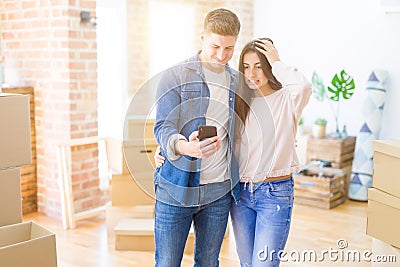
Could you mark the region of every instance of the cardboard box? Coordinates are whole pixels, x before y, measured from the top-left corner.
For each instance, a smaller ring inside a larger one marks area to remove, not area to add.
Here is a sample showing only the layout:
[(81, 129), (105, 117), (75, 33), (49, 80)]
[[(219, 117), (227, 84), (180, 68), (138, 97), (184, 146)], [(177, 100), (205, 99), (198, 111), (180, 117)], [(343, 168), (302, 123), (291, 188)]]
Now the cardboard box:
[(145, 218), (150, 219), (154, 218), (154, 205), (148, 205), (126, 206), (112, 206), (110, 202), (106, 204), (106, 222), (108, 239), (114, 237), (114, 228), (121, 220), (129, 218)]
[(29, 95), (5, 94), (0, 93), (0, 125), (1, 129), (0, 134), (0, 169), (11, 167), (17, 167), (30, 164), (32, 159), (31, 152), (30, 118), (29, 101)]
[(374, 168), (372, 184), (374, 188), (377, 188), (392, 195), (396, 196), (400, 198), (400, 176), (398, 167), (400, 166), (400, 140), (374, 140), (372, 145), (374, 149)]
[(22, 222), (21, 192), (20, 179), (20, 168), (12, 168), (0, 170), (0, 226), (6, 226), (4, 225), (14, 224)]
[(400, 248), (400, 233), (399, 229), (400, 225), (400, 198), (394, 196), (375, 188), (369, 188), (368, 193), (367, 226), (366, 233), (371, 236), (377, 238), (398, 248)]
[(158, 145), (154, 139), (152, 140), (148, 140), (144, 145), (142, 141), (123, 141), (123, 151), (129, 171), (132, 176), (136, 178), (149, 178), (154, 176), (155, 165), (154, 158), (154, 154)]
[(147, 116), (132, 116), (130, 115), (126, 117), (126, 118), (124, 126), (124, 140), (130, 140), (134, 139), (139, 140), (150, 139), (154, 139), (154, 127), (155, 119), (153, 118), (147, 118)]
[(113, 174), (111, 181), (111, 201), (113, 206), (122, 206), (145, 205), (154, 205), (155, 201), (153, 179), (152, 177), (147, 179), (142, 179), (138, 181), (134, 180), (129, 174)]
[(113, 173), (120, 174), (126, 174), (130, 173), (135, 176), (153, 176), (154, 170), (155, 169), (154, 154), (157, 147), (158, 146), (154, 138), (152, 139), (124, 141), (115, 138), (109, 137), (106, 140), (106, 147), (108, 163), (109, 167)]
[[(154, 238), (154, 219), (125, 219), (120, 222), (115, 228), (116, 239), (115, 246), (115, 250), (122, 250), (145, 251), (155, 251)], [(185, 254), (193, 254), (194, 250), (194, 240), (195, 240), (193, 227), (191, 227), (186, 244), (184, 251)]]
[(52, 267), (57, 266), (56, 244), (55, 239), (55, 234), (51, 232), (39, 225), (33, 222), (26, 222), (17, 224), (0, 227), (0, 266), (9, 267)]
[(400, 249), (394, 247), (387, 243), (375, 238), (372, 238), (372, 252), (373, 257), (371, 263), (371, 267), (392, 267), (396, 265), (396, 264), (400, 259)]
[[(120, 221), (114, 229), (116, 238), (115, 246), (116, 250), (122, 250), (145, 251), (155, 251), (154, 238), (154, 219), (126, 219)], [(185, 254), (194, 254), (194, 249), (195, 237), (193, 224), (191, 228), (190, 228), (184, 251)], [(224, 240), (228, 236), (229, 232), (229, 223), (225, 233)]]

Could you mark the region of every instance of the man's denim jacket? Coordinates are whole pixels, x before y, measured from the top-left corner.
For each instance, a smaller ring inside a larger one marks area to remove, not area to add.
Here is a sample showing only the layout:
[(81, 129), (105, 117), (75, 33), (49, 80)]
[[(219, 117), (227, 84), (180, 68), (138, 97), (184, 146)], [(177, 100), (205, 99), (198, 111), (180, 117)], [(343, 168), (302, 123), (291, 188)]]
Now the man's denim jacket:
[[(167, 158), (166, 150), (168, 145), (168, 141), (172, 135), (180, 134), (188, 138), (193, 131), (197, 130), (199, 125), (205, 125), (207, 120), (205, 116), (209, 102), (210, 92), (203, 75), (201, 64), (199, 60), (199, 53), (186, 61), (167, 70), (163, 73), (157, 88), (157, 105), (156, 120), (154, 128), (155, 137), (162, 150), (161, 154), (165, 157), (165, 161), (162, 167), (157, 168), (154, 177), (156, 196), (158, 200), (168, 203), (175, 202), (179, 205), (192, 206), (196, 206), (199, 198), (197, 191), (200, 184), (200, 175), (201, 159), (193, 158), (189, 156), (182, 156), (173, 161)], [(235, 202), (239, 200), (239, 177), (238, 162), (234, 157), (232, 151), (235, 117), (234, 112), (235, 92), (237, 84), (237, 72), (225, 66), (230, 76), (229, 101), (229, 117), (228, 150), (227, 155), (229, 172), (231, 179), (231, 193), (234, 198)], [(168, 194), (157, 194), (157, 189), (161, 189)], [(171, 199), (159, 199), (161, 198), (173, 198)]]

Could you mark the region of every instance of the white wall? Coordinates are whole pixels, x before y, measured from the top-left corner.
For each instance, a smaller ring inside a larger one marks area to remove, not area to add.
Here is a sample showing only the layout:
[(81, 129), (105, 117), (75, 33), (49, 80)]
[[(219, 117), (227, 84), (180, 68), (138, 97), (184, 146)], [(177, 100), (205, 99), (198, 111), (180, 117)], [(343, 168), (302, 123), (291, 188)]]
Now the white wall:
[[(378, 68), (388, 70), (389, 76), (387, 96), (384, 109), (380, 139), (400, 139), (400, 13), (394, 14), (385, 14), (378, 0), (301, 0), (255, 0), (255, 14), (254, 29), (255, 37), (267, 36), (272, 38), (280, 54), (281, 60), (296, 66), (311, 79), (314, 69), (324, 80), (325, 86), (329, 84), (331, 79), (336, 72), (344, 69), (354, 78), (356, 85), (355, 93), (351, 99), (341, 104), (339, 119), (341, 125), (346, 124), (349, 134), (356, 136), (364, 120), (361, 111), (366, 93), (365, 85), (371, 71)], [(320, 115), (325, 116), (328, 120), (328, 130), (333, 131), (335, 127), (333, 112), (329, 109), (328, 102), (319, 103), (313, 96), (303, 114), (306, 127), (311, 125), (315, 118)]]

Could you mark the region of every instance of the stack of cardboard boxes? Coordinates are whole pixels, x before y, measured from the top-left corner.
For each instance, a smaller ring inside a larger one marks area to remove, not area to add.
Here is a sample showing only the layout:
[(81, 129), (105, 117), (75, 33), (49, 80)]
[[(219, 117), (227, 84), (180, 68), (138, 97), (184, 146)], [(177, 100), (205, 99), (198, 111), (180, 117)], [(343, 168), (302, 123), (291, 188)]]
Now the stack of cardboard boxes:
[[(396, 255), (398, 261), (400, 258), (400, 232), (398, 228), (400, 224), (400, 176), (398, 167), (400, 166), (400, 140), (373, 140), (374, 158), (374, 167), (372, 188), (368, 189), (368, 201), (367, 234), (373, 237), (373, 243), (372, 248), (375, 255)], [(379, 266), (393, 266), (393, 263), (379, 263)]]
[(44, 266), (49, 267), (57, 266), (57, 262), (55, 238), (55, 234), (33, 222), (22, 222), (21, 190), (20, 179), (20, 166), (31, 164), (30, 114), (29, 107), (29, 96), (25, 95), (3, 94), (0, 93), (0, 123), (1, 127), (0, 136), (0, 266), (11, 266), (15, 267), (24, 266), (40, 267)]
[[(110, 196), (111, 202), (107, 204), (106, 211), (106, 220), (108, 237), (115, 240), (115, 249), (120, 250), (154, 251), (154, 207), (155, 201), (153, 179), (155, 166), (154, 159), (154, 154), (157, 147), (157, 144), (153, 134), (154, 120), (140, 117), (127, 117), (125, 137), (124, 141), (112, 138), (106, 138), (107, 155), (109, 166), (113, 173), (111, 180)], [(192, 229), (185, 249), (185, 253), (193, 253), (194, 234)]]
[[(109, 167), (112, 171), (110, 196), (111, 202), (107, 204), (106, 211), (106, 219), (108, 238), (115, 239), (115, 247), (117, 250), (154, 251), (154, 207), (155, 201), (153, 177), (155, 168), (154, 155), (158, 145), (153, 134), (154, 124), (154, 119), (149, 119), (145, 117), (132, 116), (127, 118), (125, 124), (124, 137), (124, 141), (112, 138), (106, 138), (107, 155)], [(191, 226), (186, 244), (184, 254), (193, 254), (194, 250), (194, 230)], [(229, 226), (224, 236), (227, 237), (229, 232)]]

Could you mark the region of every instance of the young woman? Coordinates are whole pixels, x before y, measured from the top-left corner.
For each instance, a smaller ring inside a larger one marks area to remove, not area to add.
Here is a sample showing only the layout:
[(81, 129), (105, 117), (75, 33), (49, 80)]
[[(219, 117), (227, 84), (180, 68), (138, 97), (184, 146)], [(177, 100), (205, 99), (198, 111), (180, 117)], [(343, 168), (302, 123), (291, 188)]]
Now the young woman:
[[(236, 249), (239, 256), (241, 266), (279, 266), (281, 253), (285, 246), (288, 236), (290, 226), (293, 202), (293, 183), (292, 174), (298, 171), (298, 160), (295, 149), (296, 145), (296, 131), (299, 118), (311, 95), (311, 84), (296, 68), (288, 66), (280, 61), (278, 53), (271, 40), (267, 38), (262, 38), (247, 43), (241, 53), (239, 61), (239, 71), (245, 75), (240, 92), (235, 101), (235, 109), (238, 119), (234, 152), (239, 162), (240, 176), (240, 201), (231, 203), (231, 216), (236, 244)], [(157, 151), (155, 157), (157, 167), (162, 165), (164, 160)]]
[(244, 75), (245, 82), (242, 88), (241, 97), (236, 98), (235, 109), (242, 124), (236, 137), (238, 141), (236, 142), (235, 153), (239, 161), (241, 197), (240, 201), (231, 205), (231, 217), (236, 243), (236, 248), (242, 266), (279, 266), (280, 251), (284, 249), (288, 236), (291, 219), (293, 200), (293, 183), (292, 174), (298, 171), (298, 160), (295, 149), (296, 145), (296, 131), (299, 118), (311, 95), (311, 85), (304, 75), (296, 69), (281, 62), (278, 53), (271, 40), (267, 38), (255, 40), (247, 44), (242, 50), (239, 61), (239, 69)]

